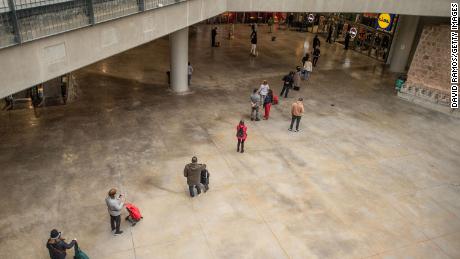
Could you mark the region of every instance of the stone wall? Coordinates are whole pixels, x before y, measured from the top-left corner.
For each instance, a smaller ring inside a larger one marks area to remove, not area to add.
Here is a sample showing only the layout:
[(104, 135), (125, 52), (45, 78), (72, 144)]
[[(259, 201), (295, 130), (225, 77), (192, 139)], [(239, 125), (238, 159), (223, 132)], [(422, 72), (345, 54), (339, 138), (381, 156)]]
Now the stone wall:
[(413, 59), (409, 69), (407, 81), (401, 90), (400, 97), (419, 103), (425, 103), (433, 105), (445, 106), (450, 107), (450, 27), (447, 25), (428, 25), (424, 27)]

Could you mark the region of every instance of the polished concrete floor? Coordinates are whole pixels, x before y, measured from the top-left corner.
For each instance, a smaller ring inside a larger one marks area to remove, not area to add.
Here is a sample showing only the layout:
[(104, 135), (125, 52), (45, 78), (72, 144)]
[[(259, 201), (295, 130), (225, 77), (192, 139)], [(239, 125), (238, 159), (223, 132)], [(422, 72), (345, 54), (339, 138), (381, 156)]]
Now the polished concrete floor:
[[(377, 61), (352, 51), (345, 52), (340, 45), (323, 45), (323, 54), (309, 82), (303, 82), (302, 88), (273, 108), (270, 121), (249, 122), (249, 94), (264, 78), (279, 93), (281, 76), (299, 63), (305, 39), (311, 42), (312, 34), (282, 31), (276, 32), (277, 40), (272, 42), (265, 26), (259, 29), (259, 57), (249, 57), (249, 27), (237, 26), (234, 41), (220, 37), (221, 48), (209, 48), (210, 26), (199, 26), (190, 39), (190, 59), (195, 69), (192, 85), (193, 94), (176, 96), (167, 89), (165, 73), (169, 60), (167, 39), (161, 39), (85, 68), (75, 73), (80, 95), (75, 103), (32, 110), (17, 110), (0, 112), (0, 258), (47, 258), (45, 243), (52, 228), (59, 228), (68, 239), (76, 237), (81, 247), (92, 258), (124, 259), (139, 258), (382, 258), (460, 258), (460, 121), (398, 99), (393, 90), (394, 76)], [(141, 209), (145, 219), (134, 228), (122, 223), (125, 234), (114, 238), (111, 234), (104, 198), (110, 187), (120, 188), (127, 198)], [(183, 167), (194, 154), (208, 166), (212, 175), (210, 191), (193, 199), (188, 196), (186, 182), (182, 174)], [(289, 132), (290, 105), (297, 97), (304, 97), (306, 110), (299, 133)], [(245, 154), (236, 153), (235, 127), (240, 118), (247, 119), (248, 135)], [(219, 27), (220, 36), (224, 35), (224, 27)]]

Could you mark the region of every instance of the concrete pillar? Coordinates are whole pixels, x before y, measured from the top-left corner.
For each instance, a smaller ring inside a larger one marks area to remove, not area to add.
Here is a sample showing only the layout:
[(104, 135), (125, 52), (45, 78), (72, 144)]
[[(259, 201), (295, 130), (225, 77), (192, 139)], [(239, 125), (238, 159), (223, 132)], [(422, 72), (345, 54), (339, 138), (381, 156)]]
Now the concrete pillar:
[(188, 27), (174, 32), (169, 35), (170, 54), (170, 65), (171, 69), (170, 76), (170, 81), (172, 90), (178, 93), (186, 92), (189, 90), (188, 85)]
[(399, 17), (398, 26), (395, 33), (390, 52), (390, 70), (393, 72), (406, 72), (410, 56), (411, 50), (414, 46), (415, 37), (420, 17), (418, 16), (400, 15)]

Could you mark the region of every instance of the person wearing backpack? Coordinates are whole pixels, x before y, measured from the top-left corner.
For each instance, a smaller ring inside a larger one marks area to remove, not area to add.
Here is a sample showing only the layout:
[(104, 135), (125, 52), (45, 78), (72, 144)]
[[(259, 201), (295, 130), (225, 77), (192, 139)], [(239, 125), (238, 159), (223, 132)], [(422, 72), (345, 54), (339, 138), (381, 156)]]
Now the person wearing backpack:
[(76, 239), (74, 238), (70, 243), (66, 243), (64, 238), (61, 237), (61, 232), (55, 229), (53, 229), (50, 233), (50, 237), (47, 242), (46, 246), (49, 251), (50, 258), (53, 259), (65, 259), (67, 254), (65, 250), (70, 249), (76, 245)]
[[(247, 137), (247, 128), (245, 125), (243, 120), (241, 120), (237, 126), (236, 128), (237, 130), (236, 136), (238, 141), (237, 148), (237, 152), (245, 153), (244, 152), (244, 143)], [(241, 150), (240, 148), (241, 146)]]
[(268, 90), (268, 94), (267, 95), (264, 99), (264, 108), (265, 112), (264, 116), (264, 120), (268, 120), (271, 107), (272, 104), (274, 99), (273, 98), (273, 92), (270, 88), (270, 90)]

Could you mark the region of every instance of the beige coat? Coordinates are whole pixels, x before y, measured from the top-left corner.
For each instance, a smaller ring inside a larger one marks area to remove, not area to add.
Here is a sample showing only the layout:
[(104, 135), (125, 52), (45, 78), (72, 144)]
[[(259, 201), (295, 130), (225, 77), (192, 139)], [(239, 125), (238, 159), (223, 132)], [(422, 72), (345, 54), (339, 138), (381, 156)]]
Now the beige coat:
[(292, 104), (291, 111), (292, 115), (297, 116), (302, 116), (302, 115), (304, 112), (304, 107), (302, 102), (298, 101), (296, 101), (296, 102)]

